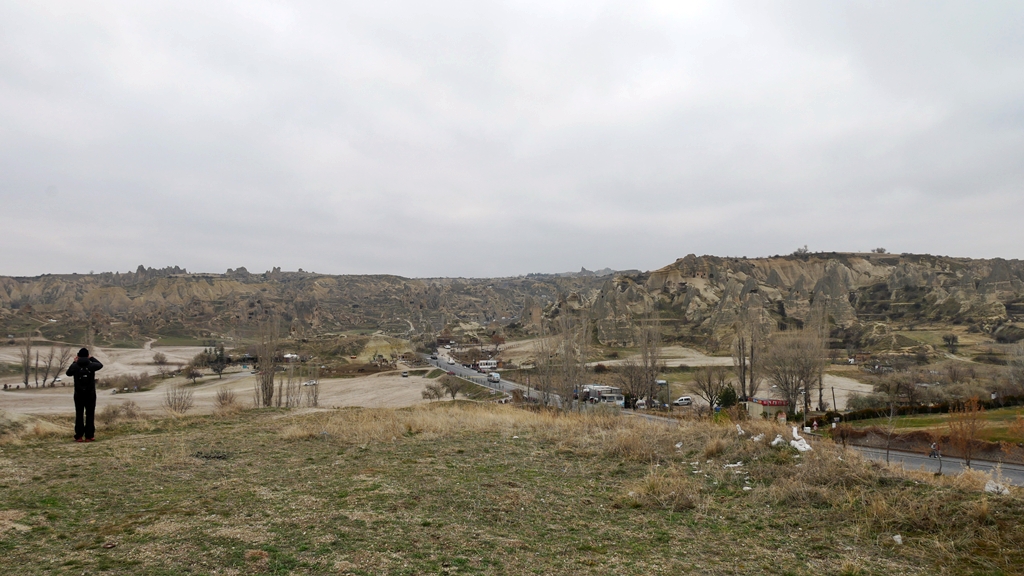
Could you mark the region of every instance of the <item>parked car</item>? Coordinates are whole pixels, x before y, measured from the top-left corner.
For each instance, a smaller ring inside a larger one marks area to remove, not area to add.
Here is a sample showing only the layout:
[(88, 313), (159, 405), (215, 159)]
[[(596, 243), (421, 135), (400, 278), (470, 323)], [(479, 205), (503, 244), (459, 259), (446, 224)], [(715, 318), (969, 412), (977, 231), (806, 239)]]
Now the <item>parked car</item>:
[(408, 371), (403, 371), (401, 374), (402, 377), (408, 377), (409, 375)]
[(430, 359), (435, 360), (439, 359), (438, 358), (437, 354), (431, 354), (430, 357)]
[(447, 370), (447, 375), (455, 375), (455, 372), (450, 370), (448, 372)]
[(692, 398), (689, 396), (681, 396), (672, 403), (676, 406), (688, 406), (692, 405)]
[(449, 358), (448, 357), (447, 362), (449, 365), (453, 365), (457, 363), (456, 362), (453, 358)]
[(306, 386), (314, 386), (318, 385), (318, 381), (316, 380), (308, 380), (301, 385)]

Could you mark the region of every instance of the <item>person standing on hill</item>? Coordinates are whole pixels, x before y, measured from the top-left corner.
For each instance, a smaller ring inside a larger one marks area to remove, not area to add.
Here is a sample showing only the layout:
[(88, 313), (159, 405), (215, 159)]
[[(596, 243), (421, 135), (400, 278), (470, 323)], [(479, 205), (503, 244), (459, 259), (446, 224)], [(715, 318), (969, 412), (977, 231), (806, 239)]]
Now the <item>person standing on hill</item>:
[(74, 399), (76, 412), (75, 433), (75, 442), (94, 442), (95, 429), (94, 420), (96, 401), (95, 372), (103, 368), (102, 363), (90, 356), (88, 349), (82, 348), (78, 353), (76, 361), (71, 364), (65, 375), (74, 378)]

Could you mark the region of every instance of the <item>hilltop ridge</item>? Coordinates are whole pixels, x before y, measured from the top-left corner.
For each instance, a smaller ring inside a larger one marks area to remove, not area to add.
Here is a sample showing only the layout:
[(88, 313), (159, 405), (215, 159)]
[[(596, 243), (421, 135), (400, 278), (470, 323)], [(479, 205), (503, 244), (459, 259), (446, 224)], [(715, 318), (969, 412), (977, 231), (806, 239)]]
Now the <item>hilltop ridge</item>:
[(134, 272), (37, 276), (30, 278), (0, 277), (0, 325), (10, 335), (32, 330), (49, 339), (78, 340), (88, 325), (100, 341), (129, 345), (154, 336), (214, 338), (231, 333), (244, 337), (262, 319), (275, 315), (296, 335), (352, 330), (378, 330), (402, 336), (451, 330), (472, 333), (506, 331), (527, 334), (537, 331), (544, 320), (564, 312), (589, 315), (596, 327), (598, 340), (608, 345), (630, 345), (633, 322), (656, 309), (668, 339), (700, 341), (729, 333), (740, 318), (753, 318), (765, 324), (802, 325), (815, 306), (825, 311), (832, 324), (852, 343), (884, 336), (890, 327), (937, 324), (962, 325), (1004, 343), (1024, 339), (1024, 262), (1019, 260), (958, 258), (927, 255), (830, 252), (756, 258), (687, 255), (657, 270), (614, 272), (608, 270), (484, 279), (446, 278), (413, 279), (390, 275), (328, 275), (302, 271), (284, 273), (279, 267), (256, 275), (240, 267), (221, 274), (194, 274), (177, 267), (159, 269), (140, 267)]

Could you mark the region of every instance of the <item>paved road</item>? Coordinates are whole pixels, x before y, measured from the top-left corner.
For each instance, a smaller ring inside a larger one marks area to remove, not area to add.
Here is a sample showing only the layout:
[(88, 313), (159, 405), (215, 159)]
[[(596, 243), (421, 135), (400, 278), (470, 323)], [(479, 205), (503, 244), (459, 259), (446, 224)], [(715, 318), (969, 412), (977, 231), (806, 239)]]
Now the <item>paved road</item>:
[(485, 375), (473, 369), (465, 367), (457, 363), (449, 364), (448, 359), (444, 352), (439, 352), (437, 359), (431, 359), (428, 355), (423, 355), (424, 360), (431, 365), (446, 371), (450, 371), (462, 378), (477, 384), (505, 394), (517, 389), (535, 399), (540, 400), (540, 393), (535, 389), (529, 388), (525, 385), (503, 378), (497, 383), (488, 382)]
[[(971, 468), (978, 471), (987, 472), (994, 472), (997, 468), (1001, 468), (1001, 475), (1006, 482), (1018, 486), (1024, 486), (1024, 466), (1015, 464), (1001, 464), (989, 461), (972, 460)], [(908, 469), (922, 469), (936, 473), (939, 469), (940, 460), (921, 454), (890, 450), (890, 463), (901, 464)], [(944, 457), (941, 462), (943, 474), (957, 474), (965, 469), (964, 461), (960, 458)], [(885, 461), (885, 450), (851, 445), (851, 447), (871, 459)]]

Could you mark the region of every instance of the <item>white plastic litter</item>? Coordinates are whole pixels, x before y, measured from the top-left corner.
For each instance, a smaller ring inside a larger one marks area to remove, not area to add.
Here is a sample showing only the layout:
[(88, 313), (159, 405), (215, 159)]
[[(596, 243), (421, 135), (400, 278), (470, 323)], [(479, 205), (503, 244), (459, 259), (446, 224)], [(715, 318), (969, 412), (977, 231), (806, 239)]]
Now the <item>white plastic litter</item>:
[(726, 464), (725, 463), (724, 468), (733, 468), (742, 467), (743, 465), (742, 461), (738, 461), (737, 463), (733, 464)]
[(808, 444), (806, 440), (802, 439), (790, 441), (790, 445), (801, 452), (813, 451), (812, 447)]
[(985, 492), (988, 493), (1003, 495), (1009, 495), (1010, 493), (1009, 489), (1006, 486), (991, 480), (986, 482), (985, 488)]
[(743, 489), (744, 491), (748, 491), (752, 490), (752, 488), (748, 486), (744, 486)]
[(897, 545), (902, 545), (903, 543), (901, 535), (897, 534), (892, 537), (894, 541)]
[(812, 447), (808, 444), (806, 440), (801, 437), (798, 433), (798, 428), (794, 426), (793, 431), (794, 440), (790, 442), (790, 445), (796, 449), (801, 452), (811, 451)]
[(739, 424), (736, 424), (736, 428), (738, 433), (738, 435), (742, 436), (746, 434), (746, 433), (741, 427)]
[(762, 442), (765, 437), (764, 433), (762, 433), (754, 437), (750, 438), (751, 441), (760, 442), (761, 440)]
[(678, 442), (675, 446), (676, 449), (681, 449), (683, 445), (683, 443), (682, 442)]
[(785, 445), (786, 443), (781, 434), (780, 434), (771, 442), (771, 446), (776, 447)]

